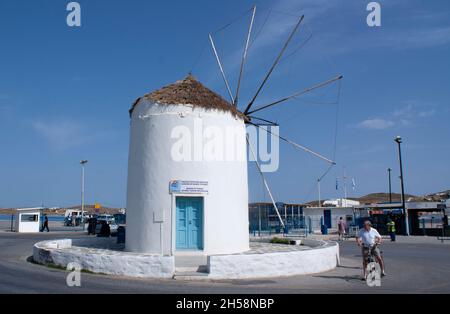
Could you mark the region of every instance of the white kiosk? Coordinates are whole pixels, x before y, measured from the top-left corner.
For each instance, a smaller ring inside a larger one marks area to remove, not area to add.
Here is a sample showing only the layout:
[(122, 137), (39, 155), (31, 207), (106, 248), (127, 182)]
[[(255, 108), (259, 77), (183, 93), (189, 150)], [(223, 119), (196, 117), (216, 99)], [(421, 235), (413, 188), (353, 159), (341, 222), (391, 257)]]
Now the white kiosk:
[(41, 208), (24, 208), (22, 209), (16, 209), (15, 218), (15, 231), (19, 233), (38, 233), (40, 230), (40, 224)]

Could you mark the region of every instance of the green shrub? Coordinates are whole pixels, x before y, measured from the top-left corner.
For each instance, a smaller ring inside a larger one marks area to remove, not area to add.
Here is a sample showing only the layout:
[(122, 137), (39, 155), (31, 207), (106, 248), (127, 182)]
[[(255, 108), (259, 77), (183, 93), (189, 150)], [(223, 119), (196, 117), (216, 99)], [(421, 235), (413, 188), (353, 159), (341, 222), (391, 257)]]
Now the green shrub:
[(270, 240), (270, 243), (279, 244), (290, 244), (291, 240), (287, 238), (281, 238), (275, 237)]

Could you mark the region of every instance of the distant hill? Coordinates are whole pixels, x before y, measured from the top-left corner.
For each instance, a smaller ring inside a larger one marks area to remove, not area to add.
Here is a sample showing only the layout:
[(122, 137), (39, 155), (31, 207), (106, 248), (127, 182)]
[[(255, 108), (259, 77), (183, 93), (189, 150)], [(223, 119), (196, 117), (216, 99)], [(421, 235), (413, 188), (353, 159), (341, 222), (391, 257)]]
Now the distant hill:
[(445, 191), (434, 193), (423, 196), (412, 197), (411, 201), (426, 201), (435, 202), (444, 201), (448, 199), (450, 199), (450, 190), (445, 190)]
[[(405, 195), (407, 201), (411, 201), (434, 202), (444, 201), (450, 198), (450, 190), (445, 190), (445, 191), (429, 194), (422, 196), (417, 196), (409, 194)], [(389, 193), (379, 192), (381, 193), (372, 193), (361, 197), (355, 198), (353, 197), (348, 199), (359, 201), (362, 205), (366, 204), (379, 203), (384, 203), (389, 202)], [(53, 209), (48, 209), (44, 212), (50, 215), (64, 215), (66, 209), (79, 209), (82, 207), (79, 205), (76, 205), (68, 207)], [(99, 213), (115, 214), (120, 212), (120, 208), (102, 207), (98, 210), (98, 214)], [(0, 208), (0, 214), (10, 214), (14, 212), (14, 208)], [(93, 205), (85, 205), (85, 211), (91, 213), (96, 213), (95, 206)], [(401, 202), (401, 194), (393, 193), (392, 196), (392, 202)], [(305, 205), (314, 206), (318, 205), (318, 200), (305, 203)], [(324, 200), (321, 201), (322, 205)]]
[[(450, 190), (446, 190), (446, 191), (434, 193), (422, 196), (417, 196), (409, 194), (405, 194), (405, 199), (408, 201), (412, 201), (435, 202), (444, 201), (450, 198)], [(379, 192), (381, 193), (373, 193), (360, 197), (356, 198), (352, 197), (347, 199), (359, 201), (362, 205), (366, 204), (379, 203), (384, 203), (389, 202), (389, 193)], [(397, 193), (392, 193), (392, 202), (401, 202), (401, 194)], [(306, 205), (317, 206), (318, 200), (306, 203)], [(323, 199), (321, 203), (322, 205), (324, 200)]]
[[(389, 193), (373, 193), (357, 198), (350, 198), (358, 201), (362, 204), (381, 203), (389, 202)], [(397, 193), (392, 193), (392, 202), (401, 202), (401, 194)], [(412, 198), (415, 198), (416, 196), (408, 194), (405, 194), (405, 199), (408, 200)]]
[[(45, 209), (45, 213), (49, 215), (64, 215), (64, 214), (67, 209), (81, 209), (81, 205), (75, 205), (69, 207), (59, 208), (49, 209)], [(102, 207), (98, 209), (98, 213), (103, 214), (116, 214), (120, 212), (120, 208)], [(0, 208), (0, 214), (10, 214), (14, 213), (15, 208)], [(95, 205), (89, 205), (89, 204), (84, 206), (84, 210), (87, 212), (92, 213), (96, 213)]]

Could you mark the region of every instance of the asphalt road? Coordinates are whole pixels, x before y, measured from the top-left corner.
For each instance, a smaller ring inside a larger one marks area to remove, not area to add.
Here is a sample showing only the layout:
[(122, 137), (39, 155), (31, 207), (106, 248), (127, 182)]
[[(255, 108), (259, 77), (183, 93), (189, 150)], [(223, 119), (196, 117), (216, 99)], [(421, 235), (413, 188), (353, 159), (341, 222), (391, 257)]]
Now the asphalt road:
[(32, 255), (32, 247), (35, 242), (47, 239), (83, 237), (75, 233), (70, 235), (57, 233), (26, 235), (0, 231), (0, 293), (162, 293), (174, 293), (179, 294), (201, 293), (247, 294), (260, 293), (376, 293), (450, 293), (450, 246), (436, 241), (430, 244), (384, 243), (382, 248), (387, 266), (387, 277), (383, 278), (381, 287), (368, 287), (361, 279), (360, 253), (353, 241), (341, 243), (341, 266), (329, 272), (314, 275), (252, 280), (208, 281), (150, 280), (116, 277), (81, 273), (81, 287), (67, 287), (66, 282), (67, 272), (31, 263), (28, 258)]

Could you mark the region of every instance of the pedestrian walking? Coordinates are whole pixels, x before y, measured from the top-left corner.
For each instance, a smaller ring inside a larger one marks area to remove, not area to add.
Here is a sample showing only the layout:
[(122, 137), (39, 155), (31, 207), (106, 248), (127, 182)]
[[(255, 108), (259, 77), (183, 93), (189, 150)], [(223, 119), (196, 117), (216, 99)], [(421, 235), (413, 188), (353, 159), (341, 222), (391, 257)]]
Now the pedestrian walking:
[(339, 239), (340, 241), (344, 239), (346, 234), (346, 223), (343, 219), (341, 216), (338, 222), (338, 229)]
[(44, 221), (43, 226), (41, 230), (41, 232), (44, 232), (44, 230), (47, 230), (48, 233), (49, 231), (48, 223), (49, 225), (49, 223), (47, 214), (44, 214)]

